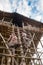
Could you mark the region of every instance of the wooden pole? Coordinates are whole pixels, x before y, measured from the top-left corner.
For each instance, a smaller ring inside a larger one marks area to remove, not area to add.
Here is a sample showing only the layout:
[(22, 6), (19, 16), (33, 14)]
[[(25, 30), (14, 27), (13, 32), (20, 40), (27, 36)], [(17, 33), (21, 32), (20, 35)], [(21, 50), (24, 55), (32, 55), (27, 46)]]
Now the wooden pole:
[[(17, 26), (18, 36), (19, 42), (20, 44), (21, 56), (24, 56), (23, 46), (22, 45), (20, 33), (19, 28)], [(24, 61), (23, 63), (23, 59), (22, 57), (20, 65), (24, 64), (25, 63), (26, 64)]]

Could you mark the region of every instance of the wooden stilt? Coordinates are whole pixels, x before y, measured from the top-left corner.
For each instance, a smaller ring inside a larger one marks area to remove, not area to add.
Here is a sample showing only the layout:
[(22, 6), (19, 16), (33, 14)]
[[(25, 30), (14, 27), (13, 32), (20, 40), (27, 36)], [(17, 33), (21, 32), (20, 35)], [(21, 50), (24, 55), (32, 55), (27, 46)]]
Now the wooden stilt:
[[(12, 52), (13, 56), (15, 54), (15, 50), (16, 49), (12, 48), (12, 49), (13, 54)], [(12, 57), (12, 65), (14, 65), (14, 57)]]
[[(4, 64), (5, 60), (5, 56), (2, 56), (1, 65), (4, 65), (5, 63)], [(5, 50), (3, 50), (3, 53), (5, 53)]]
[[(19, 28), (17, 26), (18, 36), (19, 41), (21, 52), (21, 56), (24, 56), (23, 48), (22, 45), (20, 33)], [(23, 64), (22, 61), (23, 63), (23, 58), (22, 57), (20, 65), (24, 65)], [(25, 64), (26, 64), (26, 63), (25, 62)]]

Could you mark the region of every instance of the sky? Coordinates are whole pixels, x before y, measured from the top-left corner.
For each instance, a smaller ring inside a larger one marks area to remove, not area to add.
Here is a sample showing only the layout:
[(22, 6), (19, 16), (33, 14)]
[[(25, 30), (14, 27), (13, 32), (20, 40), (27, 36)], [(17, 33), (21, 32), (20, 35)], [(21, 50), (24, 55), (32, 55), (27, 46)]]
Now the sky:
[[(0, 0), (0, 10), (12, 13), (12, 12), (16, 12), (25, 16), (29, 18), (31, 18), (43, 23), (43, 0)], [(43, 50), (40, 44), (40, 41), (38, 47), (42, 49), (39, 50), (42, 51)], [(43, 37), (41, 38), (42, 40), (43, 38)], [(43, 42), (42, 41), (42, 43), (43, 43)], [(41, 57), (42, 57), (42, 56), (41, 55)]]
[(16, 12), (21, 14), (25, 16), (36, 20), (40, 22), (43, 22), (43, 0), (0, 0), (0, 10), (8, 12)]

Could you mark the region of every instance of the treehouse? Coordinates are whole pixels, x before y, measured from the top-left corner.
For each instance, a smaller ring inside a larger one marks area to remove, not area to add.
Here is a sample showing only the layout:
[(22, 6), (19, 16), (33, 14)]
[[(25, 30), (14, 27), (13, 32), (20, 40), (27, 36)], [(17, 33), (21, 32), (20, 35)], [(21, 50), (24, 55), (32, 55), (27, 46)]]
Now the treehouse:
[[(0, 11), (0, 65), (30, 65), (34, 64), (35, 65), (34, 61), (37, 60), (39, 63), (39, 65), (42, 65), (41, 59), (38, 51), (37, 52), (37, 47), (39, 43), (39, 41), (43, 49), (43, 46), (40, 40), (43, 35), (43, 23), (36, 21), (32, 19), (26, 17), (15, 12), (16, 13), (11, 13)], [(17, 46), (14, 48), (15, 52), (16, 53), (12, 53), (12, 48), (9, 48), (8, 43), (7, 45), (8, 42), (7, 41), (12, 32), (13, 30), (16, 35), (18, 39), (18, 46)], [(25, 40), (24, 39), (22, 36), (22, 32), (25, 32), (26, 33), (28, 38), (28, 42), (23, 41)], [(34, 56), (35, 53), (37, 56), (36, 58), (32, 57)], [(11, 62), (8, 61), (9, 59), (10, 61)], [(26, 43), (27, 43), (27, 45), (25, 44)], [(43, 54), (41, 51), (40, 53), (42, 53)]]

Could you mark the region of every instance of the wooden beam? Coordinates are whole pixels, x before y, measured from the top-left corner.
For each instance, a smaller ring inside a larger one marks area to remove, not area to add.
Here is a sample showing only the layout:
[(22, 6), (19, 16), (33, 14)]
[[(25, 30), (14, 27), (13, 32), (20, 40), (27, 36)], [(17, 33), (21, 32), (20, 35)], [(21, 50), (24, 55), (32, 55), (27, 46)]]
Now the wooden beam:
[(0, 22), (1, 27), (2, 26), (6, 26), (11, 27), (12, 23), (10, 22), (6, 22), (8, 21), (1, 22), (1, 19)]
[(40, 29), (42, 28), (33, 27), (29, 26), (31, 27), (27, 26), (24, 26), (24, 29), (35, 32), (40, 32), (41, 33), (42, 32), (43, 34), (43, 30)]
[[(7, 48), (5, 47), (0, 47), (0, 49), (2, 49), (5, 50), (3, 49), (7, 50)], [(43, 53), (42, 51), (37, 51), (37, 53)], [(16, 50), (15, 48), (15, 51), (22, 51), (20, 50)], [(27, 51), (30, 53), (34, 53), (35, 52), (31, 52)], [(33, 50), (35, 49), (31, 48), (29, 49)], [(42, 48), (38, 48), (36, 49), (40, 49)], [(10, 50), (12, 49), (11, 47)]]
[(41, 60), (42, 59), (43, 61), (43, 58), (37, 58), (29, 57), (25, 56), (27, 57), (23, 56), (18, 56), (7, 54), (0, 53), (1, 56), (13, 57), (22, 58), (28, 59), (37, 60)]
[[(24, 26), (24, 29), (27, 30), (35, 32), (38, 32), (43, 33), (43, 28), (34, 27), (30, 26)], [(11, 27), (10, 22), (4, 21), (2, 25), (2, 22), (0, 22), (0, 25), (5, 26)], [(22, 30), (22, 27), (20, 27), (18, 28)], [(18, 27), (14, 26), (15, 29), (18, 29), (16, 28)], [(0, 21), (1, 21), (1, 20), (0, 19)], [(4, 24), (4, 22), (5, 22), (5, 23)]]

